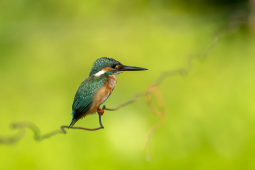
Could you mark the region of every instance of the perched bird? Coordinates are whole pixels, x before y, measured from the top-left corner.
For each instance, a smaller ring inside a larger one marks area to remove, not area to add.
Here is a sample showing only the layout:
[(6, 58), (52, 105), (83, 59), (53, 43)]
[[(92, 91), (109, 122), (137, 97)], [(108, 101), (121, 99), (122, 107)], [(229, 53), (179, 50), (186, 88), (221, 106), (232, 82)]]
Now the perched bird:
[(120, 73), (127, 71), (131, 71), (148, 70), (144, 68), (122, 65), (120, 62), (108, 57), (103, 57), (96, 60), (93, 65), (89, 73), (89, 77), (82, 82), (75, 95), (72, 107), (72, 119), (71, 124), (68, 126), (71, 127), (80, 119), (84, 117), (89, 114), (95, 113), (100, 111), (102, 109), (99, 109), (100, 105), (105, 102), (112, 92), (116, 84), (116, 76)]

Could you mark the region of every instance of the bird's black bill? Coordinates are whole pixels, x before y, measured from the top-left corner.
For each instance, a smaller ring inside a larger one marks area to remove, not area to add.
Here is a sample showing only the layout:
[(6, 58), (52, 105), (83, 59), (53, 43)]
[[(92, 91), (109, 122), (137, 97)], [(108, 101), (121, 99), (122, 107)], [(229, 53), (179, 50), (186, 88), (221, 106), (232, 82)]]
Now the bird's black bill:
[(147, 70), (149, 69), (143, 68), (130, 66), (126, 66), (124, 65), (118, 69), (120, 70), (118, 71), (138, 71)]

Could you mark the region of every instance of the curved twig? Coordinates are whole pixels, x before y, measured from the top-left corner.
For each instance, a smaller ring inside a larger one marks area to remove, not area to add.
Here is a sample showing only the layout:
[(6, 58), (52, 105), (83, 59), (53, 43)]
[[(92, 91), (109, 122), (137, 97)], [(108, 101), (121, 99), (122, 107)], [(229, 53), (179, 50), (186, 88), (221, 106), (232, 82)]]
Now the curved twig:
[[(100, 127), (91, 129), (90, 128), (78, 127), (61, 126), (60, 129), (59, 129), (43, 135), (41, 135), (40, 131), (36, 125), (31, 122), (23, 122), (13, 123), (11, 127), (14, 129), (19, 129), (19, 132), (15, 135), (12, 137), (10, 137), (0, 138), (0, 143), (5, 144), (12, 144), (18, 142), (24, 135), (26, 130), (25, 129), (27, 128), (33, 131), (34, 133), (34, 139), (37, 141), (41, 141), (45, 139), (45, 138), (49, 138), (57, 134), (63, 133), (66, 134), (66, 132), (65, 128), (72, 129), (78, 129), (90, 131), (94, 131), (102, 129), (104, 129), (104, 128), (101, 121), (101, 113), (98, 113), (99, 117), (99, 121)], [(103, 108), (104, 109), (105, 105)]]

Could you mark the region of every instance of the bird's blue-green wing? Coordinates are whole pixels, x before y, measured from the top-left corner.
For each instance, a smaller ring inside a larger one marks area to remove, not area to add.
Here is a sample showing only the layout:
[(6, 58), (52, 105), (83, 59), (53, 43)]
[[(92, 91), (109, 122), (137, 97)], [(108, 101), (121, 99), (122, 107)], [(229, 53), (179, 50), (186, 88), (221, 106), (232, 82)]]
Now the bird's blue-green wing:
[(84, 80), (78, 89), (75, 95), (72, 107), (72, 110), (75, 110), (75, 114), (72, 116), (77, 117), (79, 117), (79, 115), (85, 113), (91, 107), (93, 100), (93, 95), (92, 95), (94, 91), (90, 88), (90, 84), (93, 83), (93, 79), (92, 77), (88, 77), (88, 78)]
[(89, 110), (92, 105), (93, 100), (95, 95), (95, 92), (104, 84), (106, 79), (104, 77), (100, 77), (90, 76), (82, 82), (82, 83), (78, 89), (74, 98), (73, 104), (72, 106), (73, 114), (72, 112), (73, 118), (73, 119), (77, 118), (78, 119), (86, 112)]

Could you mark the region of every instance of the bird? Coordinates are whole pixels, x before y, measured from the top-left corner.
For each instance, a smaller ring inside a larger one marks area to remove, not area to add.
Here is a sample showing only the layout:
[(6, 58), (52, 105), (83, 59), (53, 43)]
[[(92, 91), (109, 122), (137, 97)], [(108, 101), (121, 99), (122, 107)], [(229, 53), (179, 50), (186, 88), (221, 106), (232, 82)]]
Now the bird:
[(89, 75), (81, 84), (78, 89), (75, 95), (72, 106), (72, 120), (69, 126), (69, 128), (73, 126), (78, 120), (86, 116), (97, 112), (103, 114), (103, 110), (99, 107), (108, 99), (117, 83), (116, 76), (121, 73), (127, 71), (136, 71), (149, 70), (145, 68), (124, 65), (118, 61), (112, 58), (106, 57), (101, 57), (96, 60), (93, 65), (91, 71), (90, 69)]

